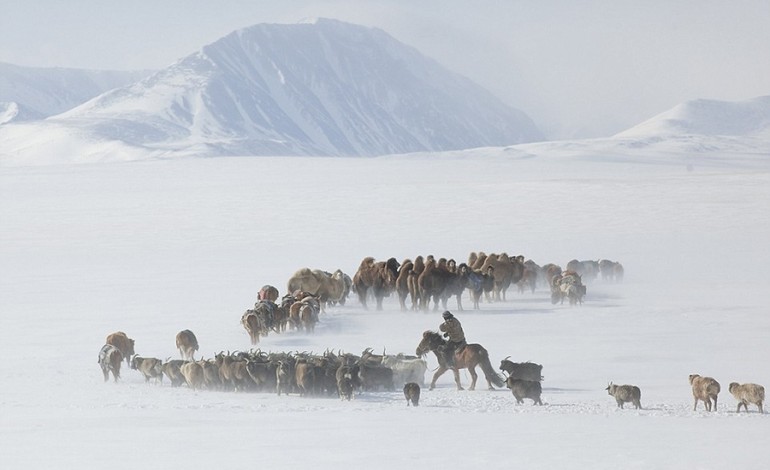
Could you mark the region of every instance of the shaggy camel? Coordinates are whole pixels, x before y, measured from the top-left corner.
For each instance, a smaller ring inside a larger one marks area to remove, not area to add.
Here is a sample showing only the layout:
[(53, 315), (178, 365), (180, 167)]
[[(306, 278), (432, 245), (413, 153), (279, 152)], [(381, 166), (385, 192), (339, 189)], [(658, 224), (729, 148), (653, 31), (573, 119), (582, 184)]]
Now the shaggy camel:
[(499, 255), (490, 254), (487, 258), (480, 270), (484, 273), (490, 265), (494, 268), (494, 301), (506, 301), (505, 293), (512, 283), (516, 283), (520, 281), (524, 272), (523, 257), (510, 258), (505, 252)]
[(336, 270), (333, 274), (317, 269), (302, 268), (294, 273), (287, 283), (287, 292), (292, 293), (299, 291), (303, 291), (318, 297), (322, 307), (325, 308), (327, 302), (339, 302), (345, 294), (345, 275), (340, 269)]
[(461, 297), (466, 285), (466, 281), (468, 274), (467, 265), (463, 264), (464, 267), (462, 272), (454, 273), (450, 272), (446, 267), (442, 268), (433, 259), (426, 263), (425, 268), (419, 277), (417, 283), (419, 288), (421, 300), (421, 309), (428, 310), (431, 299), (435, 302), (434, 310), (438, 310), (439, 300), (445, 309), (449, 297), (453, 295), (457, 296), (458, 309), (462, 311)]
[(366, 257), (362, 261), (353, 279), (354, 288), (362, 305), (367, 309), (367, 296), (370, 290), (374, 296), (377, 306), (377, 310), (382, 310), (382, 304), (384, 297), (388, 297), (395, 288), (398, 275), (399, 263), (395, 258), (391, 258), (386, 261), (375, 262), (374, 257)]
[(401, 264), (396, 281), (396, 291), (398, 295), (399, 303), (402, 311), (407, 311), (406, 303), (406, 299), (410, 292), (409, 285), (409, 278), (413, 271), (414, 265), (412, 261), (408, 259), (404, 259)]

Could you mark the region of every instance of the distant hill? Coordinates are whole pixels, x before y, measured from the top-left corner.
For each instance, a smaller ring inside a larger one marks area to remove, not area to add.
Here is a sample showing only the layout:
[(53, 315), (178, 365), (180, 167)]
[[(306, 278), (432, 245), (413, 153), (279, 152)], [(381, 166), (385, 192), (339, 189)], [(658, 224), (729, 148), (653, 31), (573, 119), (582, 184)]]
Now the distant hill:
[[(322, 155), (365, 156), (422, 151), (441, 151), (487, 146), (502, 146), (544, 139), (540, 132), (526, 114), (508, 106), (473, 82), (448, 70), (380, 30), (324, 19), (311, 23), (285, 25), (263, 24), (238, 30), (134, 84), (109, 91), (69, 111), (29, 126), (6, 126), (0, 132), (0, 159), (11, 154), (16, 161), (94, 161), (194, 155)], [(34, 135), (42, 136), (37, 147), (27, 139)]]
[(770, 96), (763, 96), (749, 100), (733, 102), (701, 99), (684, 102), (669, 110), (616, 135), (619, 138), (642, 138), (652, 136), (658, 137), (683, 135), (765, 137), (770, 137)]
[(726, 168), (770, 168), (770, 95), (749, 100), (733, 102), (709, 100), (696, 100), (685, 102), (642, 123), (611, 137), (603, 138), (528, 143), (497, 149), (469, 151), (467, 157), (481, 153), (496, 154), (516, 159), (538, 159), (556, 163), (568, 160), (574, 162), (587, 161), (594, 162), (677, 165), (691, 169), (703, 166)]
[(109, 90), (133, 83), (149, 75), (150, 71), (105, 71), (63, 68), (46, 68), (24, 67), (0, 62), (0, 124), (22, 121), (41, 119), (69, 110)]

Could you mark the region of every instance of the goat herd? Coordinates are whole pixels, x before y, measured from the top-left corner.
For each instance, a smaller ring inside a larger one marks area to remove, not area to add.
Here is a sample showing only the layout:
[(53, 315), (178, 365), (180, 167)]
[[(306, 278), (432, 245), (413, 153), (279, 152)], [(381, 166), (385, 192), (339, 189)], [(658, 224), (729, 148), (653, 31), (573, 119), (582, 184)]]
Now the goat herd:
[[(458, 310), (462, 310), (462, 295), (466, 288), (476, 310), (483, 297), (488, 302), (505, 300), (505, 292), (515, 283), (520, 291), (535, 290), (540, 281), (549, 286), (553, 304), (568, 300), (571, 305), (581, 304), (586, 293), (582, 280), (601, 276), (604, 281), (623, 281), (622, 264), (608, 260), (594, 261), (570, 260), (565, 271), (555, 264), (540, 266), (522, 256), (510, 257), (505, 254), (470, 253), (468, 263), (457, 264), (451, 259), (418, 256), (399, 263), (393, 258), (378, 262), (372, 257), (364, 258), (352, 279), (339, 270), (333, 273), (305, 268), (299, 270), (287, 281), (287, 293), (277, 305), (278, 289), (268, 285), (260, 290), (254, 308), (246, 311), (240, 319), (253, 345), (270, 332), (280, 333), (290, 329), (313, 332), (320, 313), (329, 304), (344, 304), (349, 294), (354, 291), (363, 307), (371, 297), (381, 310), (384, 297), (397, 293), (401, 309), (428, 310), (432, 300), (436, 309), (442, 304), (445, 309), (449, 298), (456, 297)], [(305, 396), (338, 396), (349, 401), (357, 390), (395, 390), (396, 384), (402, 384), (407, 404), (418, 405), (427, 365), (422, 357), (430, 349), (442, 363), (443, 351), (422, 346), (434, 332), (425, 332), (416, 356), (375, 354), (368, 348), (359, 355), (328, 350), (323, 354), (252, 351), (229, 353), (222, 352), (207, 360), (194, 360), (199, 343), (191, 330), (183, 330), (177, 334), (175, 343), (183, 359), (166, 361), (134, 354), (135, 341), (120, 331), (108, 335), (97, 359), (107, 382), (110, 372), (117, 383), (122, 362), (141, 373), (149, 383), (150, 379), (162, 384), (164, 375), (174, 387), (185, 384), (192, 389), (267, 392)], [(507, 377), (504, 382), (519, 404), (526, 398), (541, 406), (542, 365), (532, 363), (514, 363), (505, 358), (499, 368)], [(696, 410), (698, 401), (703, 401), (707, 411), (716, 410), (720, 385), (714, 378), (689, 375)], [(457, 369), (467, 367), (473, 378), (471, 391), (476, 383), (475, 364), (481, 365), (490, 388), (503, 385), (503, 380), (490, 366), (486, 350), (479, 345), (468, 345), (467, 350), (477, 347), (481, 354), (481, 361), (464, 366), (459, 352), (453, 370), (458, 389), (462, 389)], [(763, 413), (764, 389), (761, 385), (730, 383), (729, 391), (738, 401), (738, 411), (753, 403)], [(641, 410), (641, 390), (635, 385), (610, 385), (605, 389), (621, 409), (628, 402)], [(447, 368), (441, 364), (430, 385), (432, 390), (437, 379)], [(408, 297), (412, 306), (405, 305)]]

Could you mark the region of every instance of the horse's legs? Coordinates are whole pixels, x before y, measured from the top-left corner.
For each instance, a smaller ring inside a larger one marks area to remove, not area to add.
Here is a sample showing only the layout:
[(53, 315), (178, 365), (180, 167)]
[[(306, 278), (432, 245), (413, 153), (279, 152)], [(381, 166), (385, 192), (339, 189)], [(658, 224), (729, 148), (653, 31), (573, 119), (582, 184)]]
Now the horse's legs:
[[(439, 366), (438, 370), (436, 372), (433, 377), (430, 385), (429, 390), (433, 390), (435, 387), (436, 382), (439, 377), (447, 370), (447, 368), (443, 366)], [(459, 380), (459, 376), (458, 379), (456, 380)]]
[[(473, 391), (475, 388), (478, 376), (477, 372), (476, 374), (475, 366), (469, 365), (468, 370), (471, 376), (472, 380), (469, 390)], [(491, 383), (490, 386), (491, 388)]]
[(457, 390), (459, 391), (464, 389), (461, 384), (461, 381), (459, 372), (459, 368), (456, 367), (452, 369), (454, 376), (456, 384)]

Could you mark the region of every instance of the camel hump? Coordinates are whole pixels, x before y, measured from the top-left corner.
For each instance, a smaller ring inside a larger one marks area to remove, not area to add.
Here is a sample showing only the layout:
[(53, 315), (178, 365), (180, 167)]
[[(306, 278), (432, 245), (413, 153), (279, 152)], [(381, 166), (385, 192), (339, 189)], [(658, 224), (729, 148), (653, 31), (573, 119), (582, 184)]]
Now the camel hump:
[(293, 277), (303, 277), (311, 275), (313, 275), (313, 273), (311, 269), (307, 267), (300, 269), (296, 271)]
[(360, 265), (360, 269), (363, 269), (370, 268), (375, 265), (375, 261), (374, 257), (367, 257), (362, 260), (362, 261)]

